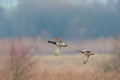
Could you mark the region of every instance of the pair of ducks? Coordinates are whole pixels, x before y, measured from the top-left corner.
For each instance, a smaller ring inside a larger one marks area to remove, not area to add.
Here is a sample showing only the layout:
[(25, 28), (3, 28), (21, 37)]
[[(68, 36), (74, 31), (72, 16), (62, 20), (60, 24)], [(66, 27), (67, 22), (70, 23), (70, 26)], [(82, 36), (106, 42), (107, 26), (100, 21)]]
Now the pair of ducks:
[[(59, 56), (61, 52), (61, 48), (63, 47), (67, 47), (68, 45), (62, 42), (60, 38), (56, 37), (55, 36), (55, 41), (49, 41), (47, 42), (55, 45), (56, 45), (55, 56)], [(86, 50), (77, 50), (77, 52), (81, 52), (84, 56), (84, 58), (83, 63), (86, 64), (87, 63), (90, 56), (90, 55), (94, 55), (96, 53)]]

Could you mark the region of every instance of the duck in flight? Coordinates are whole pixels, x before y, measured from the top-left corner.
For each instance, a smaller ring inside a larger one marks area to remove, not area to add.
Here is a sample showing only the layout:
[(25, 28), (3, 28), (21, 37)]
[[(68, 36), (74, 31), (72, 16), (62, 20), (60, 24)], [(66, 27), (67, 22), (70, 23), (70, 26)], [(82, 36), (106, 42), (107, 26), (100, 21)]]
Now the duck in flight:
[(86, 64), (87, 63), (90, 56), (95, 54), (95, 53), (88, 50), (77, 50), (77, 52), (82, 52), (80, 53), (84, 54), (84, 56), (83, 63)]
[(60, 38), (56, 37), (55, 36), (55, 41), (49, 41), (47, 42), (55, 45), (56, 45), (55, 56), (59, 56), (61, 52), (61, 48), (63, 47), (67, 47), (68, 45), (62, 42)]

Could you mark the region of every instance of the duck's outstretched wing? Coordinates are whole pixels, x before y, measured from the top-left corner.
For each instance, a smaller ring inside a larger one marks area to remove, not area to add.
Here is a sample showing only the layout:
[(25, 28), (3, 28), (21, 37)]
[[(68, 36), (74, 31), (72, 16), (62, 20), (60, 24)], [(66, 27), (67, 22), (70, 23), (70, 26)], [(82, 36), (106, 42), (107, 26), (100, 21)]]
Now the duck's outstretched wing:
[(91, 51), (85, 51), (85, 54), (90, 55), (94, 55), (95, 53)]
[(58, 43), (62, 43), (61, 39), (57, 37), (55, 37), (55, 41)]
[(89, 55), (84, 55), (83, 64), (84, 64), (88, 63)]
[(59, 56), (61, 52), (61, 47), (60, 46), (56, 46), (55, 56)]
[(77, 52), (82, 52), (80, 53), (84, 54), (84, 51), (80, 50), (77, 50)]
[(56, 42), (54, 41), (48, 41), (48, 43), (52, 43), (52, 44), (56, 45)]

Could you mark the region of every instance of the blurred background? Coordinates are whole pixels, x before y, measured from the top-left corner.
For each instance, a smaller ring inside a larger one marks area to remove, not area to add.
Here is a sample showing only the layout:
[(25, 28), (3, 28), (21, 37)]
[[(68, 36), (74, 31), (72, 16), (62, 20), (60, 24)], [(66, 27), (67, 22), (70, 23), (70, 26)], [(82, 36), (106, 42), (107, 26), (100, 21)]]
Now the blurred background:
[[(0, 0), (0, 80), (120, 80), (120, 75), (119, 77), (120, 71), (120, 0)], [(54, 41), (56, 37), (60, 37), (63, 42), (69, 46), (62, 49), (60, 56), (54, 56), (56, 46), (47, 43), (48, 40)], [(78, 49), (90, 50), (96, 53), (95, 55), (90, 57), (87, 64), (83, 64), (83, 55), (77, 52)]]
[(55, 36), (59, 36), (66, 39), (87, 39), (103, 37), (109, 37), (119, 35), (120, 25), (119, 21), (120, 19), (120, 9), (119, 11), (120, 5), (120, 1), (118, 0), (0, 0), (0, 36), (1, 38), (8, 37), (34, 37), (38, 35), (39, 35), (42, 37), (50, 36), (54, 37)]
[[(67, 42), (71, 44), (70, 45), (78, 47), (82, 49), (86, 48), (87, 49), (98, 51), (100, 52), (104, 45), (104, 51), (107, 51), (111, 49), (113, 44), (112, 42), (114, 37), (119, 36), (120, 32), (120, 9), (119, 11), (120, 5), (120, 1), (118, 0), (0, 0), (0, 37), (1, 39), (12, 38), (26, 38), (33, 39), (37, 37), (38, 37), (43, 41), (51, 40), (52, 38), (54, 41), (54, 37), (57, 36), (61, 38)], [(87, 46), (90, 45), (90, 47)], [(93, 49), (96, 48), (98, 49)]]

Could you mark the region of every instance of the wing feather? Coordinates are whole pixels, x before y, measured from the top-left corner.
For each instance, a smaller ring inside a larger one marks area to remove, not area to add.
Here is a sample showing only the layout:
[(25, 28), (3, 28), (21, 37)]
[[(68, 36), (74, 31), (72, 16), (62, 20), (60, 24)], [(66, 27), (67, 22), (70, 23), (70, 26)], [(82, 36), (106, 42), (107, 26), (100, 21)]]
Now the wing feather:
[(62, 43), (61, 39), (57, 37), (55, 37), (55, 41), (58, 43)]

